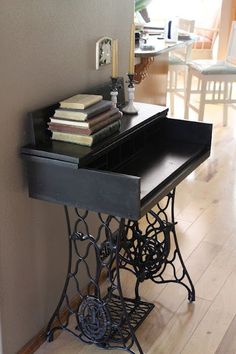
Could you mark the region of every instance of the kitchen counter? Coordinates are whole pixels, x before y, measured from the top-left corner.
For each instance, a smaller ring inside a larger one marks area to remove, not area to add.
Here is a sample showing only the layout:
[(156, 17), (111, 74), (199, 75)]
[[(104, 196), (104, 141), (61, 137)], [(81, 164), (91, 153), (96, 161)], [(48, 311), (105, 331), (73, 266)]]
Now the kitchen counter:
[(173, 50), (183, 47), (190, 44), (194, 42), (194, 39), (186, 36), (186, 40), (180, 40), (176, 42), (167, 42), (163, 39), (159, 39), (159, 37), (153, 36), (151, 36), (150, 40), (149, 38), (146, 44), (142, 46), (135, 49), (135, 56), (136, 58), (153, 56), (151, 57), (153, 57), (157, 56), (163, 53), (168, 53)]
[(135, 98), (137, 101), (166, 106), (167, 85), (168, 67), (168, 63), (169, 53), (174, 50), (193, 43), (195, 39), (188, 35), (180, 36), (181, 40), (174, 42), (167, 42), (163, 39), (157, 36), (150, 35), (146, 44), (135, 49), (135, 77), (136, 83)]

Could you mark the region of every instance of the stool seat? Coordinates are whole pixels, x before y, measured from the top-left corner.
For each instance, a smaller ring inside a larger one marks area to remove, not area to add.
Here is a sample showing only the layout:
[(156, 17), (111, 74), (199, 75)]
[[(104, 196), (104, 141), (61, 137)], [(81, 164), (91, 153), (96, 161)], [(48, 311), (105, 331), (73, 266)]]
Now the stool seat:
[(227, 61), (207, 60), (195, 60), (187, 64), (193, 69), (198, 71), (204, 75), (225, 75), (236, 74), (236, 66), (226, 62)]
[(174, 55), (170, 55), (168, 60), (168, 64), (171, 65), (186, 65), (186, 62), (182, 59)]

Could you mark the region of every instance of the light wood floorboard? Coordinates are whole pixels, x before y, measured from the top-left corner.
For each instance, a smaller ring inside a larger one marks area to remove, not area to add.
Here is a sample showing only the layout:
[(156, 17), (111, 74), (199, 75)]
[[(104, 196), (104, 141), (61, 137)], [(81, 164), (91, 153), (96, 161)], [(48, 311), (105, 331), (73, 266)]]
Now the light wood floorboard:
[(220, 344), (216, 352), (216, 354), (231, 354), (236, 352), (236, 316), (235, 316), (232, 321)]

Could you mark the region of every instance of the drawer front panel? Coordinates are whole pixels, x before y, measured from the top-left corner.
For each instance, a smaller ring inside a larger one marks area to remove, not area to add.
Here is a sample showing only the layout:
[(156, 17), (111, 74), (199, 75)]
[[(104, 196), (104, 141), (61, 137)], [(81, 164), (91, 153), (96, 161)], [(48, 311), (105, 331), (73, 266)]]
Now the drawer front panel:
[(77, 207), (85, 209), (109, 214), (132, 219), (138, 219), (140, 215), (140, 177), (124, 175), (116, 173), (107, 172), (85, 169), (74, 169), (63, 164), (57, 164), (54, 160), (37, 158), (32, 160), (28, 159), (27, 164), (29, 183), (29, 193), (31, 197), (48, 201)]

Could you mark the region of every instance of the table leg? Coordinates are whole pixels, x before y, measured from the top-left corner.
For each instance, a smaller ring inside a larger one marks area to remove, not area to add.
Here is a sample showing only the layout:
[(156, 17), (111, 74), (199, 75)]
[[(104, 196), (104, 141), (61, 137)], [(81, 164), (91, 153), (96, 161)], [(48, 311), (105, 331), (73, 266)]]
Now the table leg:
[(193, 284), (183, 261), (179, 247), (175, 229), (174, 209), (175, 189), (168, 194), (164, 200), (146, 214), (146, 228), (142, 232), (137, 221), (130, 221), (126, 226), (126, 236), (122, 240), (122, 247), (124, 251), (123, 256), (121, 252), (121, 268), (132, 270), (136, 277), (136, 298), (139, 299), (139, 286), (144, 280), (149, 279), (158, 284), (171, 283), (175, 283), (180, 284), (186, 288), (188, 293), (188, 300), (191, 302), (195, 300), (195, 292)]
[[(49, 322), (47, 330), (48, 341), (52, 341), (56, 330), (66, 330), (84, 342), (90, 344), (95, 344), (104, 349), (122, 349), (133, 354), (138, 353), (143, 354), (142, 349), (135, 335), (135, 331), (153, 309), (155, 305), (141, 301), (139, 293), (140, 284), (146, 279), (150, 279), (159, 284), (174, 282), (182, 285), (187, 289), (189, 301), (195, 301), (195, 290), (182, 258), (179, 248), (175, 230), (174, 209), (175, 189), (164, 200), (146, 214), (146, 229), (141, 231), (138, 221), (124, 220), (124, 219), (98, 213), (96, 223), (93, 216), (92, 228), (88, 210), (81, 212), (76, 208), (71, 218), (66, 206), (65, 211), (68, 229), (69, 253), (67, 276), (60, 300), (52, 317)], [(136, 276), (135, 297), (131, 299), (123, 297), (120, 276), (120, 269), (130, 270)], [(76, 295), (75, 300), (71, 302), (71, 294)], [(172, 275), (166, 271), (168, 267), (172, 271)], [(136, 345), (136, 352), (132, 348)], [(73, 321), (69, 321), (73, 315)]]
[[(120, 243), (124, 233), (125, 219), (99, 214), (91, 220), (88, 211), (81, 212), (76, 208), (71, 217), (66, 206), (65, 211), (68, 229), (69, 241), (69, 258), (67, 276), (60, 300), (48, 325), (47, 332), (48, 340), (52, 341), (56, 330), (66, 330), (84, 342), (90, 344), (95, 344), (104, 349), (122, 349), (130, 353), (143, 353), (142, 349), (135, 335), (135, 331), (153, 308), (153, 304), (123, 297), (120, 279)], [(76, 294), (75, 300), (71, 302), (71, 296)], [(136, 344), (136, 352), (131, 349)]]

